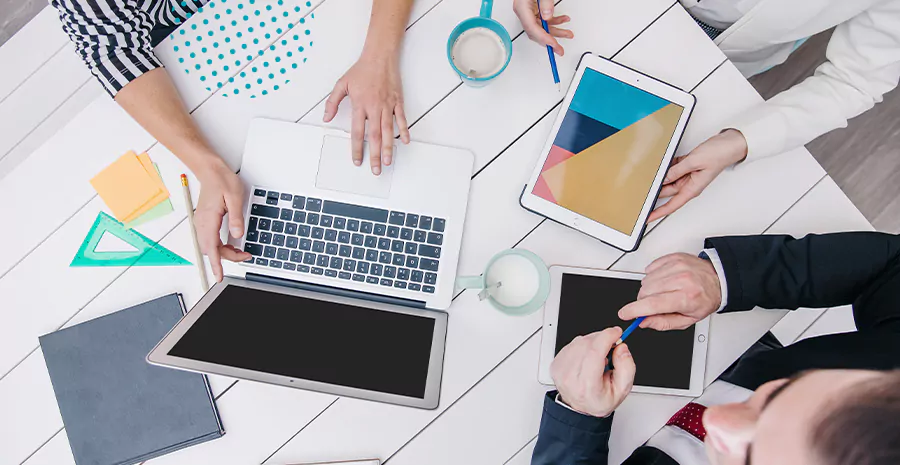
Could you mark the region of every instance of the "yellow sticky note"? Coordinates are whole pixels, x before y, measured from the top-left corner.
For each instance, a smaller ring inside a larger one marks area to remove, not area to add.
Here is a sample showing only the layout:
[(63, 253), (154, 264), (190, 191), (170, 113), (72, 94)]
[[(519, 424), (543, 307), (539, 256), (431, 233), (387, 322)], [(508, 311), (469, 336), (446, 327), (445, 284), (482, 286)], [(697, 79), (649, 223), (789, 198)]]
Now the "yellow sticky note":
[[(161, 180), (156, 176), (151, 176), (138, 156), (134, 152), (129, 151), (106, 168), (93, 178), (90, 182), (116, 218), (123, 222), (127, 222), (143, 213), (168, 197), (168, 192), (160, 187)], [(154, 169), (150, 164), (150, 170)]]
[(122, 221), (127, 224), (133, 222), (168, 198), (169, 194), (157, 170), (150, 159), (148, 154), (144, 153), (136, 157), (144, 169), (146, 174), (160, 190), (155, 196), (149, 199), (146, 203), (124, 219)]
[(167, 198), (169, 194), (165, 185), (161, 178), (157, 169), (154, 165), (147, 153), (142, 153), (144, 154), (138, 155), (138, 159), (141, 163), (147, 175), (153, 179), (160, 190), (164, 192)]

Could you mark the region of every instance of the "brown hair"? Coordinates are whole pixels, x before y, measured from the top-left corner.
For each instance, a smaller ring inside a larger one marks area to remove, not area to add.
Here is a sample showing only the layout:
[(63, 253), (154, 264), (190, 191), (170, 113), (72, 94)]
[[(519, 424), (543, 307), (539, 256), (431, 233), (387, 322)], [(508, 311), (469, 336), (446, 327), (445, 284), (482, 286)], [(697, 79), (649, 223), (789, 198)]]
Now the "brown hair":
[(893, 465), (900, 464), (900, 370), (894, 370), (882, 374), (875, 378), (861, 382), (851, 388), (855, 391), (843, 400), (840, 404), (824, 413), (812, 431), (812, 445), (824, 465)]

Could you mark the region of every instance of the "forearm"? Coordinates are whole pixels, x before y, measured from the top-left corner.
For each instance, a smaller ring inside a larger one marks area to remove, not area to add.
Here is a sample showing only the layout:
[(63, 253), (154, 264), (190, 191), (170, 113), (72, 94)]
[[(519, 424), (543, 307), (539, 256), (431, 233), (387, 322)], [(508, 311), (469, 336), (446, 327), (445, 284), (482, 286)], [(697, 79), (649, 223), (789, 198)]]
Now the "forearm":
[(117, 103), (157, 140), (181, 159), (194, 174), (201, 178), (208, 172), (224, 163), (213, 150), (205, 139), (184, 105), (165, 69), (157, 68), (142, 75), (129, 83), (119, 91), (115, 98)]
[(757, 106), (741, 113), (731, 125), (745, 135), (749, 147), (747, 161), (763, 158), (797, 148), (834, 129), (846, 126), (848, 120), (868, 110), (883, 99), (883, 95), (896, 87), (900, 78), (900, 0), (882, 1), (835, 28), (826, 51), (827, 61), (817, 68), (813, 76)]
[(801, 239), (780, 235), (723, 237), (707, 239), (705, 246), (715, 248), (722, 262), (728, 287), (728, 301), (724, 311), (747, 310), (757, 306), (765, 308), (794, 309), (801, 307), (823, 308), (851, 304), (887, 271), (897, 266), (900, 259), (900, 236), (869, 232), (855, 232), (807, 236)]
[(362, 56), (382, 59), (395, 60), (399, 59), (400, 48), (405, 30), (408, 23), (413, 0), (373, 0), (372, 12)]

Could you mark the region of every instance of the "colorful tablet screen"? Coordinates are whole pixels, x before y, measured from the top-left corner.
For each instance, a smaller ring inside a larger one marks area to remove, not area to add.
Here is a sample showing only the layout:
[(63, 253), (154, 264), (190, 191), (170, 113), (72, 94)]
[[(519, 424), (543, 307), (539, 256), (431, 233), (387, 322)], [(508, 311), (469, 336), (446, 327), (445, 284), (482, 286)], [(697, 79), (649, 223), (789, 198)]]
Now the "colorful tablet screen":
[(683, 107), (591, 69), (586, 69), (564, 118), (532, 192), (539, 197), (625, 234), (631, 234), (683, 111)]

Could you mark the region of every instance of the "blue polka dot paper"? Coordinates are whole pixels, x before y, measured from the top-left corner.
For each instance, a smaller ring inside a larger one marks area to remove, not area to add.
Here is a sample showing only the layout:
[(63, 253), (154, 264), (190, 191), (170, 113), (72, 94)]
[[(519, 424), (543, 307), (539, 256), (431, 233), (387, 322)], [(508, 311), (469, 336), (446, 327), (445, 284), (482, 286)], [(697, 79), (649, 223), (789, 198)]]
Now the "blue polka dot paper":
[[(210, 91), (218, 92), (222, 97), (237, 97), (258, 98), (270, 95), (290, 83), (291, 72), (296, 72), (306, 61), (306, 53), (313, 44), (311, 28), (315, 15), (309, 12), (316, 3), (306, 0), (211, 0), (167, 39), (183, 75), (180, 80), (189, 77)], [(168, 65), (170, 72), (174, 72), (170, 58)]]

